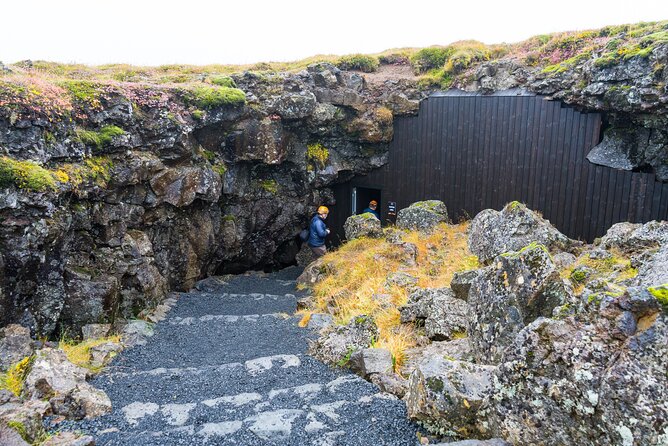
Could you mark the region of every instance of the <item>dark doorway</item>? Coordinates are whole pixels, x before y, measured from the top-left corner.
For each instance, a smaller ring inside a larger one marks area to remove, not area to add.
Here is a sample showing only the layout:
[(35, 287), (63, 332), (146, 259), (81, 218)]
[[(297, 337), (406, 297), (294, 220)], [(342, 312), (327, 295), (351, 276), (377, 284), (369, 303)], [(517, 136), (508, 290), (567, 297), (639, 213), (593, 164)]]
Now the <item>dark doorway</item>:
[(361, 214), (369, 205), (372, 200), (376, 200), (377, 204), (377, 210), (379, 217), (381, 208), (382, 210), (381, 195), (381, 190), (372, 188), (362, 187), (352, 187), (352, 205), (351, 214)]

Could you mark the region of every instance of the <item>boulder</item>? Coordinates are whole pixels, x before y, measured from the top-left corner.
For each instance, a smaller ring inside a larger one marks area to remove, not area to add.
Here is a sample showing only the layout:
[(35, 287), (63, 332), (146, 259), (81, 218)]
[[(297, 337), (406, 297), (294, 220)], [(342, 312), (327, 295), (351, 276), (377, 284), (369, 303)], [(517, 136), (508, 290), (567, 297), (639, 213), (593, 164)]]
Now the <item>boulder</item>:
[(469, 310), (468, 305), (465, 301), (455, 298), (451, 288), (439, 288), (437, 289), (419, 289), (410, 294), (407, 303), (399, 309), (402, 323), (417, 322), (424, 325), (426, 334), (430, 339), (439, 341), (451, 339), (457, 334), (465, 333), (467, 328), (468, 314)]
[(397, 227), (412, 230), (418, 230), (426, 232), (432, 231), (438, 224), (448, 222), (448, 215), (446, 206), (443, 202), (436, 200), (430, 200), (413, 203), (407, 208), (402, 209), (398, 212), (397, 219)]
[(307, 326), (307, 328), (311, 329), (320, 330), (330, 327), (334, 322), (333, 318), (330, 314), (322, 313), (313, 313), (310, 317)]
[(298, 266), (304, 268), (315, 261), (316, 259), (315, 255), (306, 243), (302, 243), (299, 251), (297, 254), (295, 259)]
[(0, 422), (0, 443), (4, 446), (30, 446), (30, 444), (25, 441), (17, 431), (10, 427), (4, 422)]
[(407, 288), (409, 289), (414, 288), (417, 284), (418, 280), (416, 277), (402, 271), (398, 271), (390, 274), (386, 279), (386, 287), (390, 287), (395, 286), (402, 288)]
[(475, 364), (463, 361), (450, 360), (435, 356), (424, 359), (410, 375), (407, 393), (405, 399), (409, 418), (422, 422), (427, 429), (440, 435), (473, 436), (478, 432), (477, 421), (477, 413), (492, 390), (492, 378), (495, 367)]
[(482, 269), (471, 285), (468, 302), (470, 308), (467, 332), (477, 359), (483, 363), (498, 363), (505, 349), (524, 326), (541, 316), (550, 317), (555, 307), (574, 301), (570, 288), (560, 277), (544, 245), (533, 243), (518, 251), (499, 255), (490, 266)]
[(0, 371), (6, 371), (12, 365), (33, 353), (32, 342), (29, 329), (16, 324), (12, 324), (0, 329)]
[(363, 377), (366, 378), (373, 374), (392, 372), (393, 366), (392, 356), (389, 350), (381, 348), (365, 348), (354, 352), (350, 358), (349, 366), (351, 370)]
[(91, 347), (90, 352), (90, 363), (92, 367), (99, 368), (106, 366), (115, 356), (123, 350), (123, 346), (121, 344), (114, 342), (105, 342), (105, 343)]
[(324, 258), (321, 257), (307, 266), (302, 273), (297, 279), (296, 282), (298, 286), (303, 286), (310, 287), (322, 279), (327, 275), (332, 273), (330, 265), (326, 263)]
[(539, 318), (522, 330), (507, 349), (495, 374), (493, 389), (485, 413), (480, 415), (485, 435), (502, 437), (514, 444), (543, 444), (547, 446), (569, 444), (618, 445), (663, 445), (668, 426), (668, 377), (665, 372), (668, 366), (668, 326), (665, 314), (659, 313), (658, 305), (649, 295), (638, 295), (633, 291), (617, 297), (608, 295), (590, 303), (589, 310), (560, 320)]
[(358, 215), (354, 215), (347, 218), (344, 225), (345, 236), (347, 240), (351, 240), (362, 237), (382, 237), (382, 230), (380, 220), (374, 215), (370, 213), (365, 213)]
[(377, 339), (378, 335), (378, 329), (372, 319), (366, 316), (358, 316), (351, 319), (347, 325), (343, 326), (332, 326), (328, 329), (315, 341), (309, 345), (309, 353), (318, 359), (326, 363), (342, 366), (347, 365), (353, 353), (358, 350), (364, 349), (369, 347), (373, 339)]
[[(27, 401), (22, 403), (16, 402), (0, 405), (0, 426), (16, 424), (22, 426), (22, 433), (27, 441), (32, 442), (36, 441), (43, 432), (43, 418), (51, 414), (51, 408), (49, 402), (45, 401)], [(5, 440), (3, 434), (0, 430), (0, 440)], [(6, 444), (0, 441), (0, 444), (4, 445)]]
[(34, 400), (48, 399), (54, 414), (62, 415), (72, 419), (90, 418), (102, 415), (111, 411), (111, 403), (108, 397), (103, 391), (96, 389), (86, 382), (87, 370), (70, 362), (63, 351), (47, 348), (37, 352), (32, 368), (26, 378), (25, 385), (26, 396)]
[(668, 283), (668, 242), (665, 242), (657, 251), (632, 260), (632, 262), (639, 272), (634, 280), (637, 284), (646, 287), (652, 287)]
[(131, 320), (126, 323), (121, 333), (121, 339), (123, 344), (127, 346), (140, 345), (146, 345), (146, 338), (152, 337), (154, 334), (154, 324), (152, 323), (141, 320)]
[(372, 383), (378, 386), (381, 391), (395, 395), (399, 398), (403, 398), (405, 395), (408, 387), (407, 380), (400, 376), (394, 373), (376, 373), (369, 376)]
[(477, 256), (481, 263), (486, 264), (500, 254), (511, 251), (516, 251), (533, 242), (544, 245), (549, 251), (568, 250), (580, 243), (569, 239), (538, 214), (519, 202), (510, 202), (500, 212), (490, 209), (483, 210), (473, 219), (469, 228), (469, 236), (468, 243), (470, 251)]
[(418, 364), (431, 357), (441, 357), (450, 360), (456, 360), (474, 362), (474, 357), (470, 343), (468, 338), (460, 338), (449, 341), (436, 341), (424, 346), (419, 346), (408, 349), (405, 352), (406, 359), (401, 369), (402, 375), (409, 376), (416, 368)]
[(89, 340), (98, 339), (106, 337), (109, 333), (111, 329), (111, 324), (88, 324), (82, 327), (83, 340)]
[(651, 221), (644, 224), (637, 224), (625, 222), (618, 223), (611, 226), (603, 237), (599, 241), (598, 246), (603, 249), (617, 248), (628, 254), (633, 254), (653, 248), (656, 248), (663, 244), (668, 244), (668, 221)]

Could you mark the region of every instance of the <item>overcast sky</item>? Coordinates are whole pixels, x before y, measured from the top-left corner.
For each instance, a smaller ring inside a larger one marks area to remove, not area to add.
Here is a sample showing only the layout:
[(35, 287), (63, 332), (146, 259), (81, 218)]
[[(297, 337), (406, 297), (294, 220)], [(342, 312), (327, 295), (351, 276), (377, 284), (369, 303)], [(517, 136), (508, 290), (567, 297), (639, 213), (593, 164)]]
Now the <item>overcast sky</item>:
[(473, 38), (487, 43), (516, 42), (534, 35), (559, 31), (591, 29), (608, 25), (668, 19), (668, 0), (627, 0), (623, 1), (553, 0), (548, 2), (537, 0), (458, 1), (432, 0), (377, 1), (373, 0), (277, 0), (271, 1), (249, 0), (182, 0), (174, 2), (166, 0), (3, 0), (0, 6), (0, 61), (13, 62), (26, 59), (97, 64), (122, 62), (140, 65), (157, 65), (171, 63), (203, 64), (218, 63), (224, 64), (295, 60), (318, 54), (371, 53), (398, 47), (420, 47)]

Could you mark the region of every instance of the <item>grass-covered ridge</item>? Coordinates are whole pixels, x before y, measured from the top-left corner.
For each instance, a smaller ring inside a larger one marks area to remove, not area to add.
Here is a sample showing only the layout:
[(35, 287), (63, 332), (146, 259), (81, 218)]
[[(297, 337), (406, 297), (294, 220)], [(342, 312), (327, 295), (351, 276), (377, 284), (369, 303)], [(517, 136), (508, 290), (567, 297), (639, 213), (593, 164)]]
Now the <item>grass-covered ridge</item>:
[[(385, 239), (361, 238), (350, 241), (324, 257), (324, 268), (332, 272), (314, 285), (312, 306), (305, 313), (305, 319), (313, 312), (326, 313), (331, 311), (336, 323), (345, 325), (353, 318), (364, 315), (372, 317), (381, 332), (373, 347), (388, 349), (392, 354), (397, 371), (405, 361), (405, 350), (415, 345), (417, 333), (413, 325), (401, 324), (399, 307), (407, 303), (409, 290), (388, 280), (388, 276), (399, 271), (417, 278), (417, 286), (424, 288), (436, 288), (449, 286), (455, 272), (476, 268), (478, 264), (477, 258), (468, 251), (466, 233), (468, 223), (455, 225), (441, 224), (429, 235), (414, 231), (398, 234), (402, 241), (413, 244), (417, 249), (417, 260), (415, 265), (406, 264), (401, 248)], [(389, 306), (386, 299), (379, 299), (378, 295), (389, 296)]]
[(637, 57), (646, 59), (658, 45), (668, 44), (668, 21), (609, 26), (596, 30), (576, 31), (539, 35), (518, 43), (487, 44), (475, 41), (465, 40), (442, 46), (392, 49), (377, 54), (356, 54), (343, 56), (319, 55), (293, 62), (266, 62), (243, 65), (212, 65), (198, 66), (177, 64), (149, 67), (114, 64), (94, 66), (56, 63), (43, 61), (21, 62), (9, 65), (10, 73), (0, 72), (0, 111), (22, 110), (51, 117), (76, 116), (78, 108), (97, 108), (109, 94), (121, 94), (139, 105), (165, 100), (163, 96), (179, 96), (194, 108), (193, 115), (202, 115), (201, 111), (220, 106), (241, 104), (246, 100), (243, 92), (237, 88), (231, 75), (247, 71), (263, 73), (282, 72), (297, 72), (316, 62), (329, 62), (343, 69), (373, 72), (383, 65), (410, 65), (424, 88), (448, 88), (461, 79), (467, 79), (477, 65), (486, 61), (501, 59), (513, 60), (549, 75), (556, 74), (590, 60), (598, 67), (610, 66)]

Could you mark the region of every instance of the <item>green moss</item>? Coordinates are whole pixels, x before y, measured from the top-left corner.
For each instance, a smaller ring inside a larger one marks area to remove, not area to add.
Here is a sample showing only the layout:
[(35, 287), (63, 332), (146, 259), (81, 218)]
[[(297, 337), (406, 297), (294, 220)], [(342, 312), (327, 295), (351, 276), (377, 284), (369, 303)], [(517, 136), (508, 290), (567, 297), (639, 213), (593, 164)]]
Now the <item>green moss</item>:
[(355, 54), (351, 55), (343, 56), (336, 62), (338, 67), (344, 70), (357, 70), (365, 72), (375, 72), (379, 66), (379, 61), (377, 57), (360, 54)]
[(650, 294), (656, 298), (663, 308), (665, 312), (668, 312), (668, 283), (654, 287), (650, 287), (647, 289)]
[(228, 76), (214, 76), (210, 78), (209, 77), (210, 82), (215, 85), (223, 87), (234, 88), (236, 88), (236, 84), (232, 78)]
[(199, 121), (202, 120), (205, 114), (205, 112), (201, 110), (197, 109), (196, 109), (192, 111), (191, 114), (193, 118)]
[(236, 216), (235, 216), (231, 214), (227, 214), (222, 217), (222, 218), (224, 222), (236, 222)]
[(558, 74), (572, 69), (576, 66), (585, 61), (591, 58), (591, 52), (586, 51), (556, 64), (550, 65), (544, 68), (541, 72), (548, 74)]
[(245, 94), (242, 90), (236, 88), (212, 86), (207, 86), (201, 85), (183, 92), (185, 101), (189, 104), (193, 105), (200, 109), (208, 110), (225, 106), (236, 106), (245, 104), (246, 101)]
[(221, 163), (217, 163), (212, 166), (212, 169), (216, 172), (222, 177), (226, 174), (227, 170), (227, 166), (224, 163), (220, 162)]
[(216, 157), (215, 153), (211, 151), (202, 149), (204, 150), (201, 151), (202, 156), (208, 161), (212, 164), (215, 160), (215, 156)]
[(113, 166), (113, 161), (108, 157), (105, 156), (101, 157), (94, 157), (88, 158), (83, 162), (86, 169), (85, 174), (86, 178), (95, 181), (101, 185), (105, 185), (111, 178), (111, 170)]
[(549, 251), (544, 245), (537, 242), (531, 242), (530, 244), (522, 248), (516, 252), (508, 252), (500, 254), (502, 257), (511, 258), (517, 258), (521, 256), (527, 252), (539, 249), (543, 251), (549, 255)]
[(66, 89), (74, 100), (80, 103), (95, 106), (99, 106), (100, 90), (100, 84), (91, 81), (79, 80), (67, 80), (61, 82), (59, 85)]
[(587, 271), (583, 269), (576, 269), (570, 274), (570, 278), (575, 282), (580, 283), (584, 282), (588, 275)]
[(88, 146), (92, 146), (99, 150), (100, 149), (112, 142), (114, 137), (124, 135), (125, 131), (119, 127), (112, 125), (102, 127), (99, 131), (87, 130), (79, 128), (75, 129), (75, 139)]
[(47, 130), (46, 129), (43, 133), (43, 137), (46, 144), (48, 145), (52, 145), (56, 143), (56, 139), (55, 135), (51, 132)]
[(265, 180), (261, 180), (259, 183), (261, 188), (268, 192), (272, 194), (277, 194), (278, 192), (278, 184), (275, 180), (271, 179), (267, 179)]
[(355, 350), (351, 347), (349, 347), (348, 346), (346, 354), (335, 364), (339, 367), (345, 367), (347, 366), (349, 362), (351, 357)]
[(4, 188), (13, 185), (21, 189), (34, 191), (57, 190), (57, 179), (53, 172), (51, 172), (32, 161), (18, 161), (4, 156), (0, 158), (0, 188)]
[(329, 158), (329, 150), (324, 146), (320, 143), (316, 143), (307, 145), (307, 150), (306, 155), (308, 160), (317, 166), (318, 168), (323, 169), (325, 166)]

